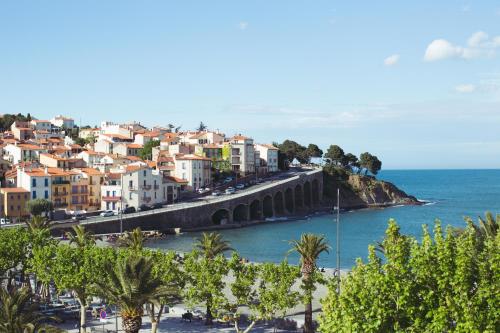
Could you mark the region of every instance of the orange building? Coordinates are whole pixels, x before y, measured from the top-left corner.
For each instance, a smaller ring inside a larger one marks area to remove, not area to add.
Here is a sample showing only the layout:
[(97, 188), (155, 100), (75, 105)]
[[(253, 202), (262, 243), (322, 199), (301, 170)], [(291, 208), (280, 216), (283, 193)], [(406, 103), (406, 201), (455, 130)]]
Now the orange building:
[(15, 188), (0, 188), (0, 195), (1, 199), (0, 208), (0, 212), (2, 216), (11, 218), (16, 220), (24, 217), (29, 216), (29, 212), (27, 211), (26, 204), (29, 199), (29, 192), (23, 188), (13, 187)]

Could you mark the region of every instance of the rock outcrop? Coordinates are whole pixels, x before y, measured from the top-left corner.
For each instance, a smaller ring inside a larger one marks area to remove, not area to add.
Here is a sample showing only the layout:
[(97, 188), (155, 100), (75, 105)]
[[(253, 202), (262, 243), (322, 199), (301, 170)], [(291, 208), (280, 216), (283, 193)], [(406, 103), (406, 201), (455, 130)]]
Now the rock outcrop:
[[(372, 177), (353, 174), (350, 174), (347, 180), (346, 180), (341, 184), (340, 189), (341, 208), (348, 209), (355, 209), (371, 207), (384, 207), (398, 205), (417, 205), (422, 204), (413, 196), (409, 195), (395, 186), (395, 185), (389, 182), (378, 180)], [(337, 198), (331, 198), (335, 200)]]

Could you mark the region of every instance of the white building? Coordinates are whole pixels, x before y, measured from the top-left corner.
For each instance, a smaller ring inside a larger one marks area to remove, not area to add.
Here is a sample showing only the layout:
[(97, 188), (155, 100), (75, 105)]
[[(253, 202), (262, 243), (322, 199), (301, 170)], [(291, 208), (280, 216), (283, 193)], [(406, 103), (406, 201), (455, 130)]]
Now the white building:
[(260, 154), (260, 159), (264, 161), (265, 162), (265, 166), (267, 166), (267, 172), (277, 172), (278, 170), (278, 148), (274, 147), (273, 145), (267, 144), (257, 144), (253, 147), (255, 147), (255, 151), (258, 151)]
[(50, 121), (46, 120), (31, 120), (31, 122), (30, 123), (33, 128), (33, 129), (38, 131), (40, 130), (44, 130), (50, 132), (52, 127), (52, 125)]
[(35, 145), (31, 144), (23, 144), (15, 142), (14, 144), (8, 144), (3, 148), (4, 158), (11, 162), (13, 164), (17, 164), (24, 161), (38, 161), (40, 153), (46, 153), (47, 150)]
[(17, 168), (17, 186), (21, 187), (30, 192), (30, 199), (45, 198), (43, 199), (51, 200), (51, 176), (48, 172), (48, 168)]
[(192, 154), (182, 155), (184, 154), (178, 154), (174, 156), (175, 169), (174, 172), (174, 177), (187, 181), (187, 190), (196, 190), (200, 188), (211, 187), (211, 159)]
[(253, 139), (240, 135), (238, 135), (231, 138), (228, 144), (230, 149), (229, 150), (229, 160), (231, 163), (233, 171), (237, 172), (243, 175), (253, 173), (255, 172), (255, 160)]
[(74, 126), (74, 120), (71, 118), (65, 117), (61, 115), (57, 115), (57, 116), (51, 119), (50, 121), (53, 125), (61, 128), (72, 129)]

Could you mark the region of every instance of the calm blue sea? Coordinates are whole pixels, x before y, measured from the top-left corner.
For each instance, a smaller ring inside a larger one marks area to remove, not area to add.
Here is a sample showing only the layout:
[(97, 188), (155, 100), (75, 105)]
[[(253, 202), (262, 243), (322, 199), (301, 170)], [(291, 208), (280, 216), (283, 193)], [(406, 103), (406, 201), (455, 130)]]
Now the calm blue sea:
[[(340, 238), (341, 242), (341, 267), (346, 269), (352, 267), (357, 257), (366, 258), (368, 245), (382, 239), (389, 219), (394, 217), (400, 225), (403, 232), (417, 236), (421, 236), (421, 224), (433, 225), (435, 219), (440, 219), (444, 225), (464, 226), (463, 216), (470, 216), (475, 219), (486, 211), (500, 213), (500, 170), (391, 170), (381, 172), (378, 178), (392, 182), (404, 191), (430, 203), (424, 206), (409, 206), (395, 207), (378, 210), (363, 210), (341, 214)], [(278, 262), (282, 260), (290, 247), (287, 241), (299, 238), (302, 233), (309, 232), (324, 234), (332, 245), (335, 246), (336, 230), (331, 214), (299, 221), (276, 223), (223, 231), (223, 235), (242, 256), (254, 261), (269, 261)], [(165, 240), (149, 244), (151, 247), (184, 251), (189, 251), (195, 238), (199, 236), (198, 232), (176, 236), (171, 236)], [(335, 251), (320, 257), (319, 265), (327, 267), (335, 267)], [(295, 255), (289, 255), (290, 263), (297, 263), (298, 259)]]

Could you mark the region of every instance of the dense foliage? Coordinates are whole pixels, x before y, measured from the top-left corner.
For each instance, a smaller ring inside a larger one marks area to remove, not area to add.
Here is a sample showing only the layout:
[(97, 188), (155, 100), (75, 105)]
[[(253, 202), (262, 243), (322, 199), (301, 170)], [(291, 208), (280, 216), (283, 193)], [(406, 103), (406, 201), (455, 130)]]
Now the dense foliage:
[(323, 313), (320, 318), (320, 328), (323, 332), (500, 332), (500, 233), (495, 233), (483, 238), (469, 220), (465, 229), (458, 233), (450, 227), (443, 231), (439, 222), (436, 223), (433, 234), (429, 232), (427, 226), (423, 226), (423, 236), (421, 242), (417, 242), (414, 238), (402, 235), (396, 221), (390, 221), (385, 238), (376, 251), (374, 246), (369, 246), (369, 255), (366, 263), (359, 260), (351, 272), (341, 282), (339, 294), (336, 290), (336, 284), (332, 283), (329, 289), (329, 294), (323, 302)]
[(152, 150), (154, 147), (158, 147), (160, 145), (160, 141), (158, 140), (151, 140), (144, 144), (143, 148), (139, 150), (139, 157), (144, 160), (151, 160), (152, 158)]
[(16, 114), (3, 114), (0, 118), (0, 130), (3, 131), (10, 130), (11, 125), (16, 121), (27, 122), (27, 121), (31, 121), (31, 116), (29, 113), (25, 116), (20, 113)]
[[(292, 249), (300, 254), (300, 266), (291, 266), (285, 261), (279, 264), (257, 264), (245, 262), (218, 233), (205, 233), (194, 245), (194, 251), (181, 256), (171, 251), (166, 252), (143, 249), (137, 241), (128, 242), (126, 247), (100, 247), (95, 245), (95, 236), (81, 227), (74, 227), (69, 242), (60, 243), (50, 237), (49, 226), (44, 218), (34, 217), (27, 228), (0, 228), (0, 274), (5, 286), (0, 292), (0, 319), (0, 332), (34, 332), (43, 330), (36, 302), (48, 300), (51, 295), (42, 295), (42, 288), (47, 293), (49, 284), (53, 283), (59, 292), (72, 291), (84, 310), (92, 296), (101, 296), (111, 303), (120, 306), (124, 332), (137, 332), (141, 325), (141, 316), (146, 305), (152, 324), (151, 331), (155, 333), (165, 306), (183, 302), (191, 308), (202, 306), (206, 308), (205, 320), (209, 325), (214, 317), (232, 323), (236, 332), (249, 332), (258, 320), (271, 321), (283, 316), (300, 302), (304, 304), (305, 332), (314, 331), (311, 301), (316, 286), (325, 280), (316, 267), (316, 259), (329, 249), (324, 237), (312, 234), (303, 234), (300, 240), (291, 241)], [(336, 281), (330, 281), (328, 295), (323, 301), (323, 312), (319, 318), (321, 332), (498, 332), (500, 328), (500, 235), (499, 231), (500, 217), (488, 213), (476, 226), (469, 218), (464, 229), (448, 228), (444, 232), (437, 221), (432, 235), (424, 225), (421, 242), (402, 234), (395, 221), (390, 221), (384, 240), (376, 246), (370, 246), (367, 262), (359, 260), (353, 270), (341, 280), (339, 288)], [(33, 292), (18, 288), (13, 281), (15, 275), (27, 286), (27, 276), (38, 282)], [(81, 311), (80, 320), (81, 332), (86, 332), (86, 311)], [(223, 254), (232, 250), (232, 256), (228, 259)]]

